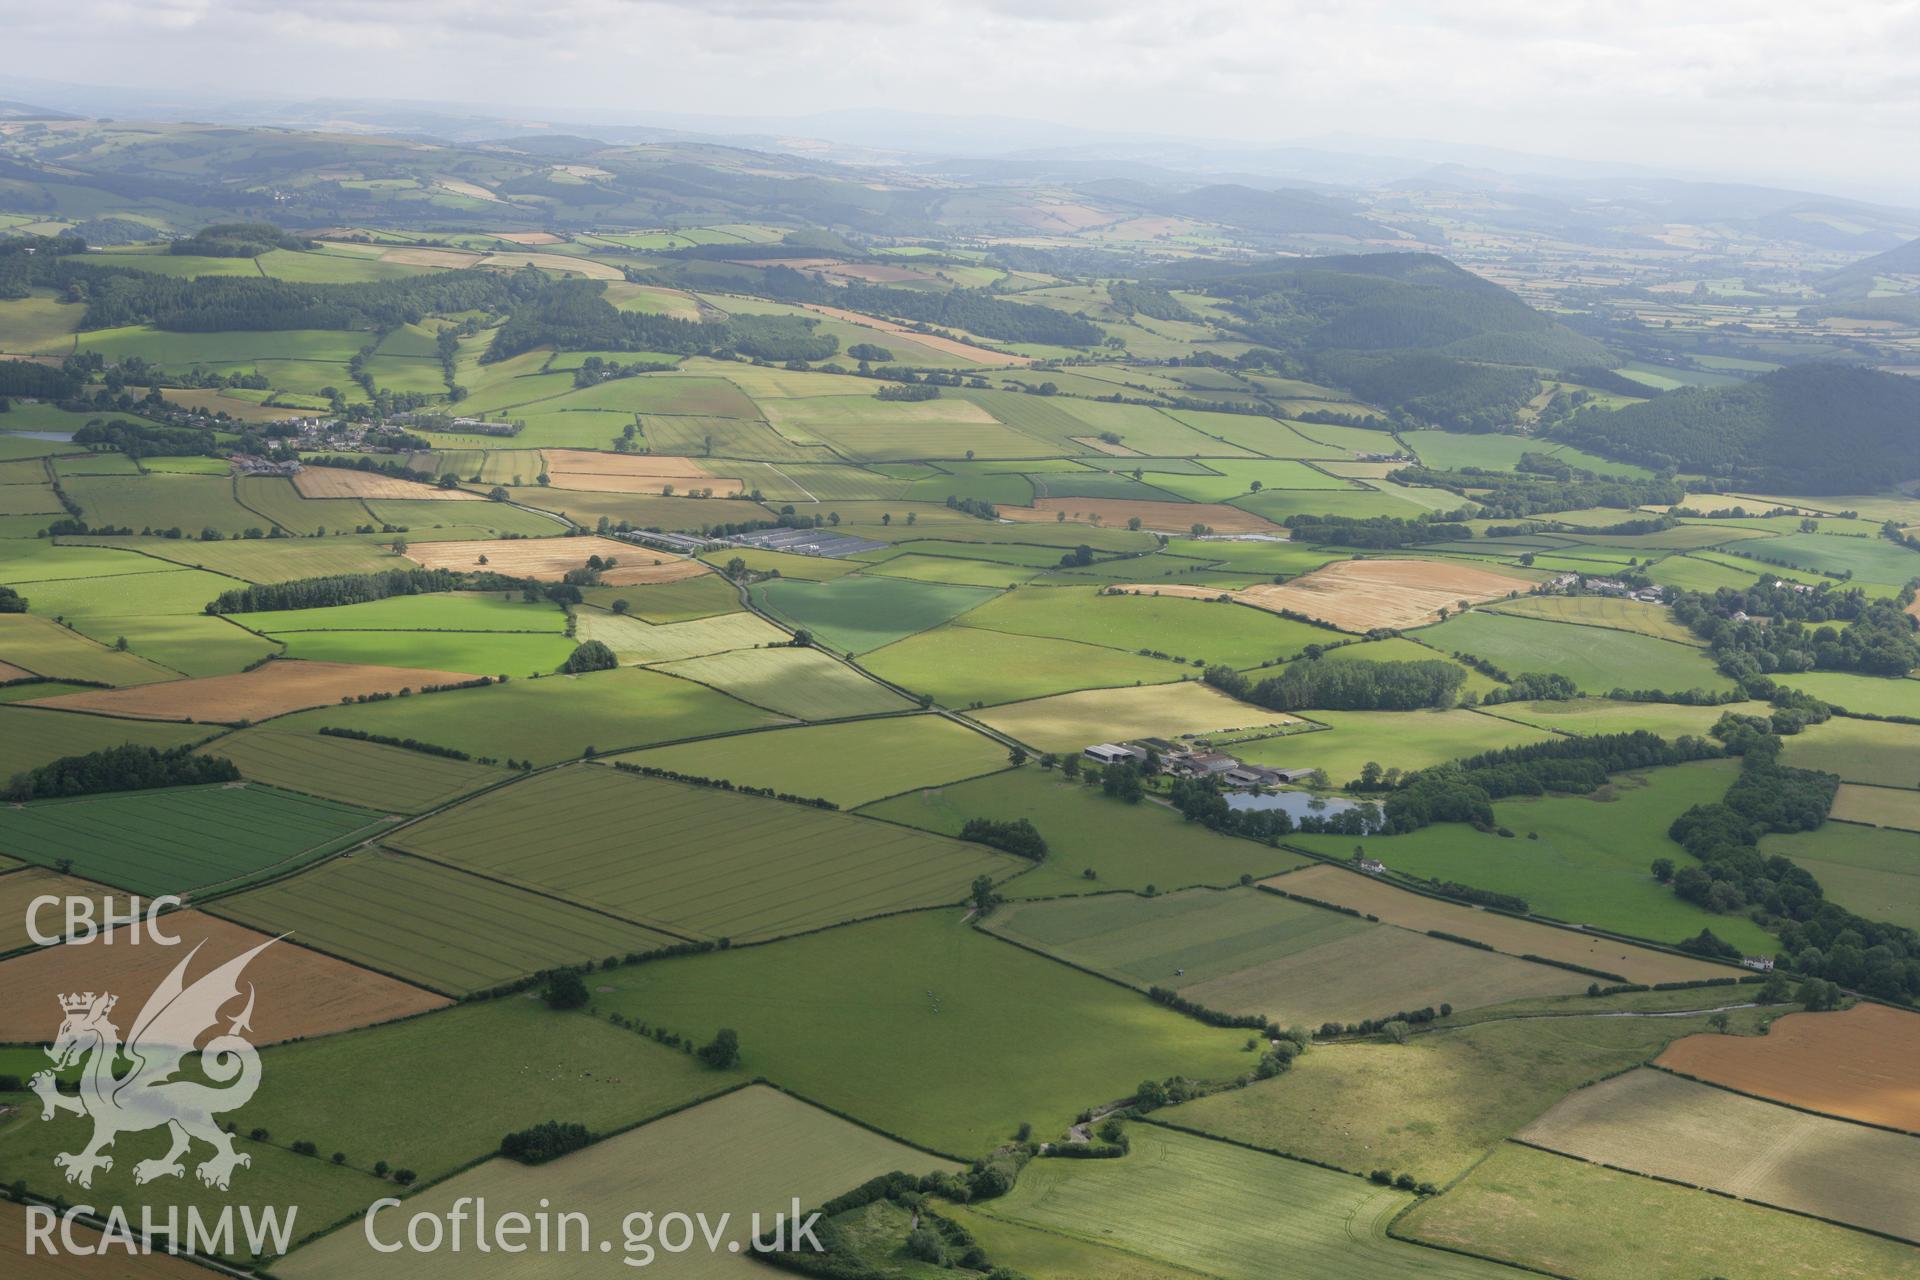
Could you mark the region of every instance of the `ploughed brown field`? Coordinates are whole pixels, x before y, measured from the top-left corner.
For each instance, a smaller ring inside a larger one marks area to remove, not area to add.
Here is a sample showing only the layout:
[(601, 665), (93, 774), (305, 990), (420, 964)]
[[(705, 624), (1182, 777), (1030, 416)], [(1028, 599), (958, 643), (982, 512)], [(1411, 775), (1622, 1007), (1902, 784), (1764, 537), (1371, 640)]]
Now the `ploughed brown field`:
[(603, 573), (601, 581), (608, 586), (675, 581), (699, 576), (712, 570), (702, 562), (608, 538), (584, 536), (529, 539), (504, 539), (436, 542), (410, 545), (405, 555), (425, 567), (469, 571), (484, 569), (509, 576), (558, 581), (569, 571), (583, 567), (591, 556), (620, 561), (616, 568)]
[(1242, 603), (1276, 612), (1293, 611), (1355, 633), (1383, 627), (1406, 628), (1438, 620), (1440, 608), (1454, 609), (1462, 599), (1477, 603), (1503, 598), (1513, 591), (1526, 591), (1535, 585), (1532, 581), (1472, 565), (1426, 560), (1350, 560), (1337, 562), (1282, 584), (1262, 584), (1232, 591), (1188, 585), (1143, 584), (1121, 588), (1205, 598), (1227, 595)]
[(730, 496), (746, 490), (741, 479), (713, 474), (692, 458), (623, 454), (571, 449), (550, 449), (542, 451), (551, 487), (582, 491), (640, 493), (660, 493), (670, 484), (676, 493), (696, 489), (712, 489), (716, 496)]
[(1690, 1036), (1673, 1043), (1656, 1061), (1656, 1065), (1735, 1090), (1832, 1115), (1920, 1133), (1920, 1035), (1920, 1015), (1864, 1002), (1840, 1013), (1795, 1013), (1775, 1021), (1762, 1037)]
[(89, 690), (30, 701), (30, 705), (132, 718), (224, 723), (264, 719), (302, 709), (339, 703), (344, 698), (465, 682), (479, 678), (472, 673), (292, 659), (275, 659), (249, 672), (171, 681), (119, 689)]
[(1070, 497), (1066, 498), (1038, 498), (1032, 507), (1004, 506), (998, 508), (1000, 517), (1016, 521), (1055, 523), (1063, 510), (1068, 522), (1095, 523), (1111, 528), (1126, 528), (1130, 519), (1140, 518), (1144, 530), (1186, 535), (1195, 524), (1203, 524), (1221, 533), (1261, 533), (1283, 536), (1285, 529), (1255, 514), (1224, 504), (1192, 503)]
[[(85, 990), (114, 993), (127, 1014), (137, 1013), (147, 997), (180, 961), (198, 948), (186, 975), (188, 982), (268, 939), (269, 935), (189, 909), (162, 916), (158, 927), (181, 940), (178, 946), (159, 945), (143, 934), (135, 944), (125, 928), (89, 943), (48, 948), (0, 962), (0, 1042), (45, 1042), (59, 1022), (58, 993)], [(258, 991), (251, 1022), (253, 1042), (258, 1045), (349, 1030), (450, 1005), (448, 998), (311, 950), (288, 938), (268, 947), (248, 965), (243, 979)]]
[(1300, 870), (1262, 882), (1285, 893), (1349, 908), (1378, 917), (1382, 922), (1421, 932), (1437, 930), (1478, 941), (1510, 955), (1534, 955), (1620, 975), (1629, 981), (1646, 984), (1730, 977), (1733, 969), (1577, 932), (1429, 898), (1338, 867), (1323, 865)]
[(305, 467), (292, 478), (296, 488), (304, 498), (358, 498), (362, 499), (484, 501), (483, 496), (461, 489), (443, 489), (431, 484), (401, 479), (376, 472), (343, 468)]

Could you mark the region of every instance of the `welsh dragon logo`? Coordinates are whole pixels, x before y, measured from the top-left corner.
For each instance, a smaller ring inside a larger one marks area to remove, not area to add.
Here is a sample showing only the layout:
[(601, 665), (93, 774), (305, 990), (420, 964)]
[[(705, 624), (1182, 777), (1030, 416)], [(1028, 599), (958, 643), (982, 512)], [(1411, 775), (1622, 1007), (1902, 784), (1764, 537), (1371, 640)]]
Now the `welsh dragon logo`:
[[(87, 1189), (96, 1170), (112, 1170), (113, 1158), (105, 1153), (119, 1135), (165, 1126), (171, 1134), (171, 1148), (161, 1157), (139, 1161), (133, 1168), (135, 1183), (185, 1175), (181, 1159), (198, 1139), (215, 1149), (194, 1171), (203, 1184), (226, 1191), (235, 1168), (250, 1165), (250, 1156), (238, 1152), (213, 1115), (243, 1107), (257, 1090), (261, 1074), (258, 1052), (241, 1033), (249, 1030), (255, 995), (249, 982), (246, 1003), (224, 1032), (198, 1048), (199, 1074), (214, 1083), (179, 1077), (200, 1036), (220, 1023), (220, 1010), (240, 995), (239, 977), (249, 962), (276, 939), (269, 940), (187, 984), (186, 970), (200, 948), (197, 944), (146, 1000), (123, 1047), (117, 1028), (109, 1019), (118, 997), (90, 992), (60, 996), (64, 1018), (54, 1043), (46, 1050), (54, 1066), (33, 1076), (29, 1083), (41, 1100), (43, 1122), (64, 1111), (92, 1118), (94, 1135), (82, 1150), (53, 1157), (68, 1181)], [(86, 1058), (77, 1096), (57, 1091), (56, 1073)], [(116, 1074), (117, 1063), (123, 1058), (132, 1064), (125, 1074)]]

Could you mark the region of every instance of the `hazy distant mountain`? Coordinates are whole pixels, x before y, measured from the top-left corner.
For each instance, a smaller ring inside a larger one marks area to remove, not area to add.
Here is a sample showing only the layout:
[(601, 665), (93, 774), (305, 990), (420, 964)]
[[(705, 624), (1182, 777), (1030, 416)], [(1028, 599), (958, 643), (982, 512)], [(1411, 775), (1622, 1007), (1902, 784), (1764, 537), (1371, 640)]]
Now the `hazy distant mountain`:
[(1821, 291), (1831, 297), (1864, 297), (1882, 276), (1911, 276), (1920, 284), (1920, 238), (1834, 271), (1820, 280)]

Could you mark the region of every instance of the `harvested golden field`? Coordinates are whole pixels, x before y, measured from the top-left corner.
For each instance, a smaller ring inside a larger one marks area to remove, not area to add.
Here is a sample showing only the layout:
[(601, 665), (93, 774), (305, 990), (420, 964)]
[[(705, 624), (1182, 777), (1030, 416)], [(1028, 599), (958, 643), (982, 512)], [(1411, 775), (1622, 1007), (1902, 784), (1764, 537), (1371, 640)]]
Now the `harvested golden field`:
[(1328, 865), (1308, 868), (1263, 882), (1286, 893), (1346, 907), (1378, 917), (1383, 922), (1418, 931), (1437, 930), (1476, 940), (1511, 955), (1534, 955), (1620, 975), (1630, 981), (1647, 984), (1726, 977), (1734, 972), (1726, 967), (1638, 947), (1629, 944), (1442, 901), (1401, 890), (1363, 874)]
[[(200, 947), (189, 980), (267, 940), (269, 935), (190, 909), (165, 915), (161, 929), (180, 938), (180, 946), (129, 945), (123, 929), (104, 942), (44, 949), (0, 963), (0, 1042), (40, 1042), (48, 1035), (54, 992), (80, 990), (107, 991), (119, 995), (123, 1005), (136, 1008), (191, 948)], [(268, 948), (249, 964), (245, 977), (259, 992), (252, 1025), (255, 1044), (339, 1032), (432, 1010), (451, 1003), (447, 998), (311, 950), (288, 939)]]
[(472, 571), (481, 567), (481, 556), (486, 558), (485, 568), (508, 576), (558, 581), (566, 572), (584, 567), (589, 557), (615, 558), (619, 565), (602, 574), (602, 584), (619, 586), (684, 580), (712, 571), (701, 562), (607, 538), (588, 536), (527, 539), (496, 539), (411, 544), (405, 555), (425, 567)]
[(1362, 632), (1379, 627), (1406, 628), (1438, 620), (1438, 609), (1454, 609), (1462, 599), (1478, 603), (1530, 589), (1534, 582), (1469, 564), (1418, 560), (1348, 560), (1337, 562), (1282, 584), (1263, 584), (1228, 592), (1205, 587), (1140, 585), (1121, 588), (1209, 598), (1225, 594), (1241, 602), (1264, 609), (1299, 613), (1349, 631)]
[(0, 682), (31, 679), (34, 674), (22, 668), (0, 660)]
[(493, 253), (481, 260), (480, 266), (501, 270), (517, 270), (530, 265), (539, 269), (582, 276), (591, 279), (620, 281), (626, 279), (620, 269), (606, 262), (560, 254), (529, 252), (525, 253)]
[(1200, 682), (1184, 681), (1169, 684), (1083, 691), (1004, 705), (976, 713), (974, 719), (1040, 750), (1077, 753), (1090, 743), (1125, 740), (1142, 736), (1173, 737), (1270, 726), (1279, 729), (1303, 723), (1289, 714), (1252, 707)]
[(1024, 366), (1033, 363), (1030, 357), (1001, 353), (952, 339), (917, 332), (904, 325), (841, 308), (820, 304), (805, 304), (809, 310), (828, 317), (884, 333), (897, 334), (925, 347), (959, 358), (989, 364)]
[[(516, 232), (494, 233), (495, 237), (500, 240), (521, 245), (552, 245), (566, 242), (562, 236), (549, 232), (533, 231), (529, 232)], [(564, 169), (570, 166), (559, 166)]]
[[(0, 874), (0, 954), (32, 945), (32, 940), (27, 930), (27, 911), (32, 901), (39, 896), (90, 898), (96, 902), (96, 919), (103, 914), (97, 906), (114, 891), (105, 886), (36, 866), (26, 866)], [(59, 934), (64, 929), (64, 918), (56, 908), (42, 913), (37, 926), (43, 934)], [(44, 1043), (48, 1030), (40, 1030), (31, 1038), (38, 1043)]]
[(543, 451), (551, 487), (582, 491), (636, 493), (663, 493), (669, 485), (675, 493), (696, 489), (710, 489), (718, 496), (730, 496), (746, 491), (740, 478), (715, 475), (692, 458), (609, 453), (586, 450), (550, 449)]
[[(452, 269), (461, 269), (473, 266), (480, 261), (480, 255), (449, 249), (425, 247), (399, 247), (385, 250), (380, 254), (379, 261), (405, 265)], [(494, 199), (490, 194), (485, 198)]]
[(32, 701), (26, 704), (140, 719), (189, 720), (204, 723), (235, 723), (242, 720), (256, 721), (307, 708), (331, 705), (364, 694), (389, 693), (474, 680), (473, 673), (277, 658), (251, 671), (118, 689), (89, 690)]
[(1920, 1015), (1863, 1002), (1840, 1013), (1796, 1013), (1776, 1020), (1764, 1037), (1691, 1036), (1673, 1043), (1656, 1061), (1656, 1065), (1725, 1087), (1833, 1115), (1920, 1133), (1920, 1080), (1914, 1065), (1920, 1062)]
[(293, 484), (302, 497), (312, 499), (341, 498), (404, 500), (486, 501), (481, 495), (460, 489), (444, 489), (432, 484), (402, 479), (372, 471), (326, 467), (305, 467), (293, 477)]
[(1260, 533), (1282, 536), (1286, 530), (1258, 515), (1224, 504), (1167, 502), (1141, 500), (1062, 497), (1037, 499), (1032, 507), (1001, 506), (999, 516), (1014, 521), (1056, 523), (1064, 510), (1067, 521), (1102, 525), (1111, 528), (1126, 528), (1130, 519), (1139, 518), (1145, 530), (1186, 535), (1195, 524), (1203, 524), (1221, 533)]
[(1743, 1198), (1920, 1242), (1920, 1201), (1911, 1193), (1920, 1183), (1920, 1139), (1792, 1110), (1644, 1067), (1572, 1093), (1516, 1135), (1520, 1140), (1609, 1166), (1687, 1183)]

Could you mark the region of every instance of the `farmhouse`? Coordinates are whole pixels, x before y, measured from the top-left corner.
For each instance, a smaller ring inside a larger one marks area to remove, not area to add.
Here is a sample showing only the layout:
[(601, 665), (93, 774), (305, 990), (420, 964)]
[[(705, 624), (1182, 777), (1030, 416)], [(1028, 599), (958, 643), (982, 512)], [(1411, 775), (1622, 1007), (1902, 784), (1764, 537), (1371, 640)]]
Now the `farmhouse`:
[(1366, 873), (1376, 875), (1382, 874), (1388, 869), (1383, 861), (1371, 858), (1362, 857), (1355, 860), (1355, 864), (1358, 869)]
[(1749, 955), (1742, 958), (1741, 963), (1743, 967), (1762, 972), (1771, 972), (1774, 968), (1774, 959), (1766, 956)]

